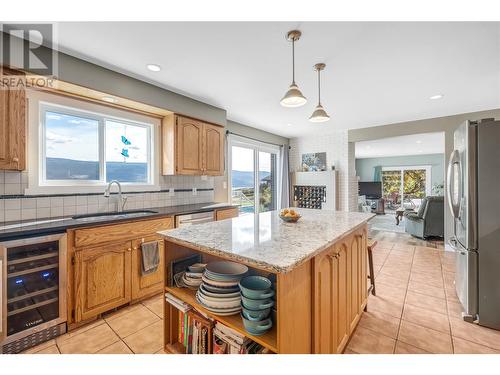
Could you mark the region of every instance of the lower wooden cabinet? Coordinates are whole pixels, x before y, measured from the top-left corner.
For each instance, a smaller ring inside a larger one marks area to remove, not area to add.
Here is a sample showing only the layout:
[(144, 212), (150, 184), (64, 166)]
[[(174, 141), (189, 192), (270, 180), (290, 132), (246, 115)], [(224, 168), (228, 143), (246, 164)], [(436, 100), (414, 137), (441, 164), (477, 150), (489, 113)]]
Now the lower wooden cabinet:
[[(68, 275), (68, 323), (78, 323), (96, 317), (100, 314), (121, 306), (161, 292), (163, 288), (164, 278), (164, 240), (155, 232), (173, 228), (173, 218), (165, 218), (105, 226), (67, 231), (70, 244), (70, 271)], [(141, 248), (142, 242), (158, 241), (160, 253), (160, 263), (156, 272), (142, 276), (142, 257)], [(81, 243), (89, 244), (85, 246), (74, 246)], [(120, 242), (116, 239), (121, 237)]]
[(109, 310), (127, 303), (131, 300), (131, 241), (121, 243), (78, 250), (75, 255), (75, 321), (79, 321), (88, 319)]
[(367, 295), (366, 290), (366, 279), (367, 275), (366, 266), (366, 230), (360, 230), (338, 243), (331, 249), (314, 258), (314, 284), (313, 313), (314, 341), (313, 345), (315, 353), (342, 353), (359, 320), (366, 302)]
[[(139, 240), (134, 240), (132, 243), (132, 268), (131, 280), (132, 298), (133, 300), (143, 298), (161, 291), (163, 287), (164, 278), (163, 274), (164, 266), (164, 239), (157, 236), (146, 238)], [(157, 241), (158, 243), (160, 254), (160, 262), (156, 271), (144, 276), (142, 274), (142, 259), (141, 246), (143, 242), (149, 242), (151, 241)]]
[(231, 218), (238, 217), (239, 215), (239, 208), (237, 207), (233, 207), (231, 208), (221, 209), (215, 211), (215, 220), (217, 221)]

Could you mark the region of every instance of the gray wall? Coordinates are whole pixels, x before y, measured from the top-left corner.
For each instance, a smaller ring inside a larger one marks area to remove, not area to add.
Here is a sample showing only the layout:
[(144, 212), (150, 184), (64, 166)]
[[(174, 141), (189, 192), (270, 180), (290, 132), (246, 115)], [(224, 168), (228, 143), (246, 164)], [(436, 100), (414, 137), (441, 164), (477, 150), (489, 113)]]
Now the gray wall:
[(413, 155), (388, 157), (356, 159), (356, 174), (360, 177), (360, 181), (373, 181), (374, 173), (374, 168), (377, 166), (387, 167), (402, 166), (431, 166), (431, 187), (436, 184), (440, 184), (444, 182), (444, 154), (428, 154), (426, 155)]
[[(370, 140), (414, 134), (436, 132), (445, 132), (445, 166), (448, 166), (449, 156), (453, 150), (453, 132), (461, 123), (467, 120), (477, 120), (487, 118), (493, 118), (500, 119), (500, 108), (491, 110), (461, 114), (430, 119), (421, 120), (397, 123), (361, 129), (357, 129), (349, 130), (348, 136), (349, 142), (354, 142)], [(446, 194), (445, 195), (445, 237), (446, 241), (453, 233), (453, 222), (451, 213), (449, 212)]]

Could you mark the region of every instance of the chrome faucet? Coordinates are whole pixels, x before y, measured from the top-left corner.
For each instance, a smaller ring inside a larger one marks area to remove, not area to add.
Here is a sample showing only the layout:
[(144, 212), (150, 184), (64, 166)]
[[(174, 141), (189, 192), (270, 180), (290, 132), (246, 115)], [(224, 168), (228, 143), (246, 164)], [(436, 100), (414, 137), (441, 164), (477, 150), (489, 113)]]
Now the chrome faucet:
[(122, 212), (127, 200), (127, 197), (123, 197), (122, 194), (122, 190), (121, 185), (118, 180), (113, 180), (108, 183), (108, 184), (103, 195), (107, 198), (111, 197), (110, 196), (111, 185), (114, 183), (117, 185), (118, 189), (118, 195), (117, 210), (118, 212)]

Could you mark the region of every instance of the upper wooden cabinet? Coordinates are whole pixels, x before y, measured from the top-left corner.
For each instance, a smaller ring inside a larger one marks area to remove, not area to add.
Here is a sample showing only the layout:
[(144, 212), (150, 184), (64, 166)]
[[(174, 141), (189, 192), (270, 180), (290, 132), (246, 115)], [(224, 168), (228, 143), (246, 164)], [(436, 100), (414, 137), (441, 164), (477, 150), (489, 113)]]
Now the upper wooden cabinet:
[[(26, 153), (25, 149), (26, 135), (26, 96), (24, 88), (20, 87), (9, 87), (0, 80), (0, 170), (24, 170), (26, 167)], [(14, 72), (7, 69), (0, 70), (1, 74), (5, 76), (11, 75), (16, 76), (21, 75), (21, 73)]]
[(186, 117), (173, 114), (165, 117), (162, 124), (162, 175), (208, 175), (215, 176), (224, 174), (224, 128), (220, 126), (207, 123)]

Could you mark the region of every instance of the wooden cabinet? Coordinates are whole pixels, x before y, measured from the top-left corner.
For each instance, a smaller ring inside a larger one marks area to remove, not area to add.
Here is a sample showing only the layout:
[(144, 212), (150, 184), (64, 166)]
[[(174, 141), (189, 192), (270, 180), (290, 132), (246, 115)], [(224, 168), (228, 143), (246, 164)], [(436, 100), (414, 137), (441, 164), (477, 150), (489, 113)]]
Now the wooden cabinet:
[(341, 353), (344, 349), (361, 316), (367, 297), (366, 286), (366, 231), (361, 229), (314, 258), (314, 300), (313, 304), (314, 318), (314, 353)]
[(127, 303), (131, 300), (131, 286), (130, 282), (131, 274), (131, 241), (115, 244), (80, 250), (76, 252), (75, 283), (75, 290), (76, 302), (75, 317), (76, 321), (88, 319), (106, 311)]
[(203, 129), (204, 133), (203, 138), (203, 170), (205, 175), (220, 175), (224, 173), (224, 128), (209, 124), (205, 124)]
[[(20, 87), (14, 87), (10, 88), (0, 81), (0, 170), (24, 170), (26, 167), (26, 152), (25, 148), (26, 138), (26, 96), (24, 88)], [(0, 74), (7, 75), (19, 76), (20, 74), (4, 68), (3, 73), (0, 69)]]
[[(155, 236), (132, 241), (131, 278), (131, 290), (132, 300), (143, 298), (155, 294), (162, 290), (164, 279), (164, 242), (162, 238), (158, 236)], [(160, 262), (156, 271), (144, 276), (142, 274), (142, 259), (141, 246), (143, 242), (149, 242), (152, 241), (157, 241), (160, 253)]]
[(224, 174), (224, 128), (220, 126), (193, 119), (186, 117), (173, 114), (165, 117), (162, 123), (162, 175), (211, 175), (215, 176)]
[(223, 209), (217, 210), (215, 212), (215, 220), (217, 221), (232, 218), (238, 217), (239, 215), (239, 208), (237, 207), (232, 207), (230, 208)]
[[(162, 292), (164, 277), (164, 241), (155, 232), (173, 228), (173, 221), (171, 217), (157, 219), (136, 221), (125, 223), (78, 229), (68, 231), (69, 254), (68, 295), (68, 323), (78, 323), (96, 317), (102, 313), (125, 304)], [(160, 253), (160, 263), (157, 270), (153, 273), (143, 276), (141, 272), (142, 264), (141, 243), (150, 241), (158, 241)]]

